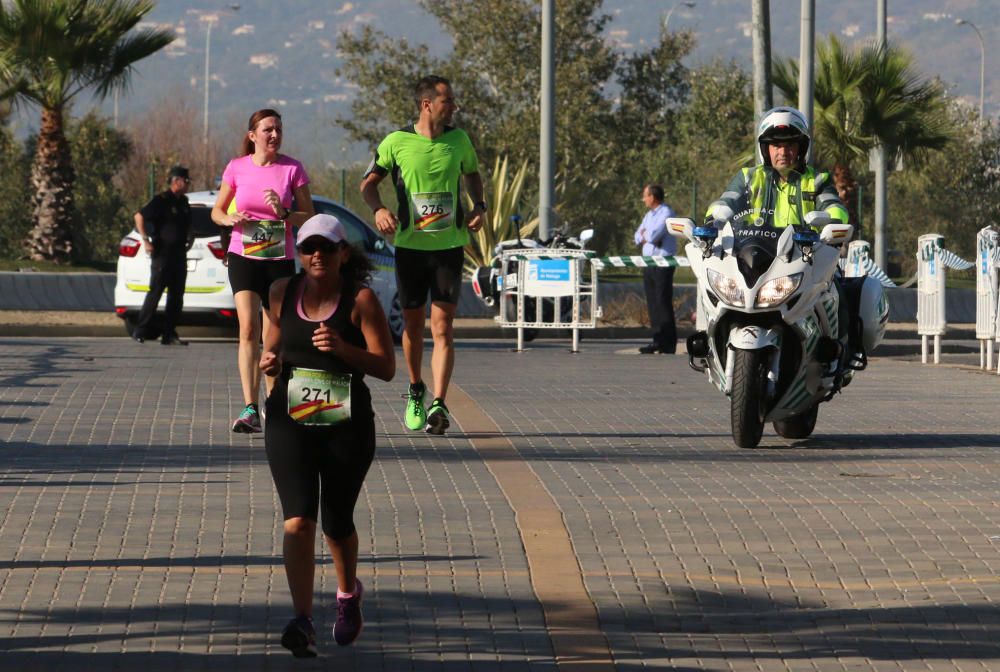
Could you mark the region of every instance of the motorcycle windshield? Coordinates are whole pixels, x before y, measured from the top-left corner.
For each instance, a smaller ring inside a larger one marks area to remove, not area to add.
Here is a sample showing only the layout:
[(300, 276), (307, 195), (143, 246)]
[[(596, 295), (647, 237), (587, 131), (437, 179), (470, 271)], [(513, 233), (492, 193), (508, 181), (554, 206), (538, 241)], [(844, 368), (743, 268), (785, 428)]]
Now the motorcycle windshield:
[(748, 287), (753, 287), (764, 273), (770, 268), (777, 255), (777, 244), (783, 229), (767, 226), (757, 226), (750, 224), (733, 222), (734, 237), (733, 248), (733, 255), (737, 258), (738, 267), (745, 280)]

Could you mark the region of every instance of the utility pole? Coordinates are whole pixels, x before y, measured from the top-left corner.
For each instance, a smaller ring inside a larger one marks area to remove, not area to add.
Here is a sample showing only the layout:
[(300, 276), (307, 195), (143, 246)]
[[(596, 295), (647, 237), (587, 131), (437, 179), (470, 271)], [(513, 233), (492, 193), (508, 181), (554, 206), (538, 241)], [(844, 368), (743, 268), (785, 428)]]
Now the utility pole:
[(752, 9), (753, 92), (755, 117), (758, 121), (765, 111), (773, 107), (772, 97), (771, 74), (770, 23), (769, 0), (752, 0)]
[(550, 238), (552, 229), (554, 192), (554, 169), (555, 157), (554, 144), (555, 126), (554, 122), (555, 44), (554, 0), (542, 0), (541, 71), (540, 167), (539, 174), (540, 181), (539, 200), (539, 238), (544, 241)]
[[(814, 58), (815, 24), (815, 0), (801, 0), (800, 66), (799, 73), (799, 90), (798, 107), (805, 117), (809, 128), (813, 130), (814, 86)], [(810, 157), (813, 153), (811, 142), (809, 151)], [(807, 161), (811, 159), (808, 155)]]
[[(879, 142), (872, 150), (871, 160), (874, 165), (875, 179), (874, 247), (875, 262), (880, 268), (885, 269), (887, 260), (887, 250), (886, 227), (888, 206), (887, 201), (887, 155), (885, 146)], [(887, 49), (887, 0), (876, 0), (877, 8), (877, 47), (882, 57)]]

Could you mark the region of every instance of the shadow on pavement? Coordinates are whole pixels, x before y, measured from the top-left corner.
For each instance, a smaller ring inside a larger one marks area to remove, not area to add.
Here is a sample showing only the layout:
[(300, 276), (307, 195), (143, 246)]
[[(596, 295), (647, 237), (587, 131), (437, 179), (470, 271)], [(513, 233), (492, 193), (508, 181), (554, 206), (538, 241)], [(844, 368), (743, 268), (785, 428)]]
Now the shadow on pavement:
[[(674, 608), (627, 617), (600, 609), (601, 625), (614, 651), (618, 668), (693, 669), (668, 667), (666, 660), (730, 661), (803, 660), (815, 666), (857, 657), (878, 661), (990, 660), (1000, 657), (1000, 618), (994, 605), (937, 605), (882, 608), (834, 609), (751, 596), (739, 591), (708, 592), (673, 588)], [(268, 603), (167, 603), (123, 608), (84, 608), (22, 611), (16, 616), (22, 627), (46, 626), (47, 634), (10, 636), (0, 639), (6, 670), (53, 665), (61, 670), (154, 668), (210, 664), (221, 669), (269, 669), (282, 660), (293, 661), (276, 641), (288, 615)], [(331, 643), (328, 629), (335, 619), (334, 594), (318, 594), (315, 618), (324, 657), (350, 669), (408, 670), (413, 669), (476, 670), (473, 654), (486, 670), (498, 669), (496, 658), (520, 668), (546, 667), (552, 658), (551, 646), (535, 601), (450, 592), (433, 593), (370, 589), (365, 602), (366, 624), (363, 640), (349, 650), (339, 649)], [(117, 646), (119, 642), (128, 652), (80, 652), (77, 647)], [(175, 651), (179, 637), (188, 652)], [(231, 653), (239, 641), (240, 654)]]
[[(232, 555), (220, 556), (129, 558), (65, 560), (34, 560), (0, 561), (0, 569), (88, 568), (97, 570), (126, 568), (167, 568), (222, 567), (283, 566), (283, 560), (279, 549), (276, 555), (258, 555), (244, 556)], [(479, 555), (432, 555), (418, 554), (370, 556), (362, 554), (359, 558), (360, 566), (389, 563), (394, 564), (409, 562), (421, 563), (470, 561), (484, 559)]]
[(984, 660), (1000, 658), (1000, 614), (994, 605), (936, 604), (882, 608), (832, 609), (806, 603), (788, 603), (735, 591), (707, 592), (684, 587), (669, 589), (677, 607), (675, 611), (636, 618), (621, 618), (622, 610), (610, 615), (602, 614), (602, 625), (613, 641), (616, 633), (627, 633), (634, 638), (640, 659), (663, 657), (663, 646), (671, 657), (736, 660), (808, 660), (817, 665), (825, 658), (831, 663), (854, 657), (868, 658), (874, 661), (939, 660), (965, 659)]

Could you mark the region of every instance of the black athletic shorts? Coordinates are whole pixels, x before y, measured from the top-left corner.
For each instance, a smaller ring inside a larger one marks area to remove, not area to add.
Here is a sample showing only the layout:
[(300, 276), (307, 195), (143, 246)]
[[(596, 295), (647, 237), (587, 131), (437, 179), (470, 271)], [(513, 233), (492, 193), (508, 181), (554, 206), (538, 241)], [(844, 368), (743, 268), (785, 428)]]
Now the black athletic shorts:
[(228, 253), (228, 272), (231, 288), (234, 295), (238, 292), (248, 290), (257, 294), (261, 299), (262, 304), (265, 309), (269, 308), (269, 292), (271, 284), (278, 279), (295, 275), (295, 262), (291, 260), (252, 260), (234, 253)]
[(441, 302), (457, 305), (461, 291), (464, 256), (464, 247), (457, 247), (444, 250), (430, 251), (396, 248), (395, 255), (397, 286), (401, 307), (405, 309), (413, 309), (426, 305), (429, 290), (432, 302)]

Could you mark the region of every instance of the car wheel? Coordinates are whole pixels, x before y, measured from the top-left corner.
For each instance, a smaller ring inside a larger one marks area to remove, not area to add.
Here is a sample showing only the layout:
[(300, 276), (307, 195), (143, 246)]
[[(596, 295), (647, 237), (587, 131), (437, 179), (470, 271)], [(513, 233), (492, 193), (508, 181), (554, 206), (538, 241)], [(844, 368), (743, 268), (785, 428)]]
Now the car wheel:
[(404, 327), (404, 322), (401, 305), (399, 301), (398, 292), (393, 297), (388, 317), (388, 322), (392, 338), (394, 343), (398, 344), (402, 343), (402, 338)]

